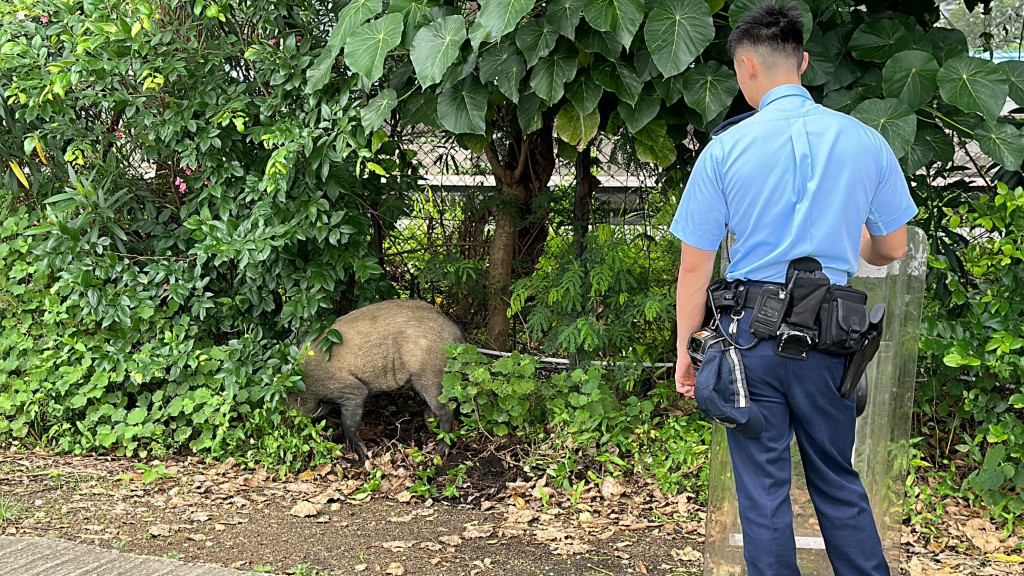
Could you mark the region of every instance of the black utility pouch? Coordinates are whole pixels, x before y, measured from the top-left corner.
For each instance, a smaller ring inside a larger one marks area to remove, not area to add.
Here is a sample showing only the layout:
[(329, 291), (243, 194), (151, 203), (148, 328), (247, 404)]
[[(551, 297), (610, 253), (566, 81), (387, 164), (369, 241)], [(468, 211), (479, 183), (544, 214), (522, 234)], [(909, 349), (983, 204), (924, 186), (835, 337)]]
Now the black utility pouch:
[(821, 307), (819, 319), (818, 348), (825, 353), (836, 355), (847, 355), (856, 351), (869, 325), (867, 302), (867, 294), (859, 290), (846, 286), (831, 286), (827, 293)]
[(789, 305), (782, 323), (779, 327), (775, 351), (777, 355), (788, 358), (804, 360), (808, 354), (818, 343), (818, 319), (820, 308), (831, 283), (827, 275), (823, 272), (820, 262), (810, 256), (792, 260), (787, 270), (787, 282), (786, 291), (788, 295)]

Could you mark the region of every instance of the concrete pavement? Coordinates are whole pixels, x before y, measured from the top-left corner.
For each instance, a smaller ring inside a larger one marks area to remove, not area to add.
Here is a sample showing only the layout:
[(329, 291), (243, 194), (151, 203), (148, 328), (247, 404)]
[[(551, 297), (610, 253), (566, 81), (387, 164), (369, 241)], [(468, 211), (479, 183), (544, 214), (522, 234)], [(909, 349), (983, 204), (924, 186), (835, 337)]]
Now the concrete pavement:
[(252, 573), (233, 570), (211, 565), (189, 564), (175, 560), (122, 553), (110, 549), (45, 537), (16, 537), (0, 536), (0, 576), (239, 576)]

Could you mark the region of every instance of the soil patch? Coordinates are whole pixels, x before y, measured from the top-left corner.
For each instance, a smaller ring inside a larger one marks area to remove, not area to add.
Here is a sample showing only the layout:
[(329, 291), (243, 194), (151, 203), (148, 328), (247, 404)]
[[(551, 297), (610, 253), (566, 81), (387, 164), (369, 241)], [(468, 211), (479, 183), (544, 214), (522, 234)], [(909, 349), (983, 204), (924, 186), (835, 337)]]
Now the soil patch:
[[(398, 451), (381, 455), (357, 470), (346, 464), (320, 467), (289, 478), (275, 478), (265, 470), (241, 470), (231, 461), (209, 466), (185, 458), (144, 463), (126, 458), (53, 456), (44, 452), (0, 454), (0, 534), (12, 536), (43, 535), (115, 548), (127, 552), (293, 576), (390, 575), (687, 575), (701, 575), (704, 510), (692, 494), (668, 498), (649, 485), (627, 485), (606, 477), (599, 487), (590, 483), (571, 494), (546, 486), (543, 479), (525, 479), (498, 454), (475, 459), (454, 455), (441, 474), (466, 472), (459, 499), (427, 500), (411, 492), (418, 477), (405, 452)], [(965, 502), (948, 499), (939, 524), (904, 526), (902, 575), (919, 576), (935, 574), (994, 575), (1024, 574), (1020, 527), (1008, 535)]]

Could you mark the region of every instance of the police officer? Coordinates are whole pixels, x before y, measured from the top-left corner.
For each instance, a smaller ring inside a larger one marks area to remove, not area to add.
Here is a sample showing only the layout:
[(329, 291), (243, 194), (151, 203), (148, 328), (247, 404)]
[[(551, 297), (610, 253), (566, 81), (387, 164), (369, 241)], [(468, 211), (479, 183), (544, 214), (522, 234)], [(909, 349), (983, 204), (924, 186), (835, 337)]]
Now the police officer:
[[(734, 234), (727, 279), (784, 283), (789, 262), (808, 255), (818, 260), (833, 284), (845, 284), (857, 273), (858, 255), (873, 265), (886, 265), (906, 252), (906, 224), (917, 212), (898, 161), (881, 135), (853, 118), (817, 105), (799, 82), (807, 64), (800, 11), (794, 4), (779, 6), (770, 1), (747, 12), (728, 39), (741, 93), (758, 112), (717, 134), (698, 158), (670, 229), (683, 242), (677, 290), (678, 353), (675, 384), (679, 393), (694, 396), (695, 375), (685, 347), (690, 334), (700, 328), (717, 249), (728, 231)], [(790, 441), (796, 434), (808, 486), (833, 570), (837, 576), (890, 574), (865, 491), (852, 462), (855, 425), (855, 397), (845, 398), (838, 393), (846, 359), (812, 350), (805, 361), (776, 356), (772, 340), (741, 352), (750, 398), (764, 416), (764, 431), (754, 440), (728, 430), (748, 575), (799, 575), (789, 496), (791, 477)], [(731, 328), (732, 317), (723, 318), (723, 327), (734, 332), (741, 346), (753, 342), (747, 313)]]

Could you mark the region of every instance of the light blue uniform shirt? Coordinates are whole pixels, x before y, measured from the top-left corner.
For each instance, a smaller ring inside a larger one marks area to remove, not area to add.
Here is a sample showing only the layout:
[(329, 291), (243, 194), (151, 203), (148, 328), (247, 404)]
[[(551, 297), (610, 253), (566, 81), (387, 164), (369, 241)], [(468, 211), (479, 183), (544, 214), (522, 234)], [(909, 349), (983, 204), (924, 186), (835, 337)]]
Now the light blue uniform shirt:
[(789, 261), (804, 256), (816, 257), (834, 284), (844, 284), (857, 273), (862, 225), (874, 236), (887, 235), (904, 225), (918, 213), (897, 159), (882, 135), (850, 116), (816, 105), (802, 86), (782, 85), (765, 94), (757, 113), (713, 138), (697, 160), (669, 230), (682, 241), (702, 250), (717, 250), (728, 229), (736, 235), (726, 278), (778, 282), (784, 282)]

